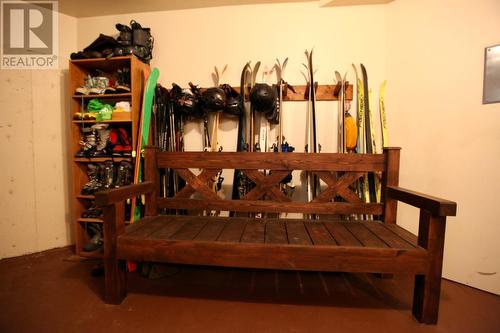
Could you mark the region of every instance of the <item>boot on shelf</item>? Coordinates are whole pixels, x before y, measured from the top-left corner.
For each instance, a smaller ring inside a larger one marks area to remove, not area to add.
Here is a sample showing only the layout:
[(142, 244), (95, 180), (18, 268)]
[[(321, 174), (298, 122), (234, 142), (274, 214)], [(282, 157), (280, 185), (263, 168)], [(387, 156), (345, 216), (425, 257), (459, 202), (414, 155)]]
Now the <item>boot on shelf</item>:
[(104, 157), (111, 156), (110, 129), (108, 129), (109, 125), (107, 124), (96, 124), (91, 127), (97, 134), (97, 141), (96, 148), (92, 155), (94, 157)]
[(100, 165), (101, 173), (101, 177), (102, 189), (105, 190), (109, 189), (114, 187), (115, 171), (115, 167), (113, 163), (113, 161), (109, 160), (107, 161), (106, 161)]
[(75, 157), (88, 157), (92, 155), (96, 150), (97, 144), (96, 131), (92, 128), (87, 128), (82, 128), (81, 133), (81, 137), (79, 143), (81, 147), (79, 151), (75, 154)]
[(87, 165), (87, 174), (89, 181), (82, 187), (81, 194), (84, 195), (92, 195), (96, 192), (100, 190), (103, 186), (100, 180), (99, 167), (98, 165), (91, 163)]
[(132, 183), (133, 179), (133, 167), (131, 163), (127, 161), (121, 161), (118, 167), (116, 180), (115, 187), (120, 187), (128, 185)]
[(86, 229), (88, 228), (89, 233), (92, 237), (91, 238), (82, 248), (84, 252), (92, 252), (100, 250), (103, 248), (103, 238), (102, 225), (101, 225), (97, 223), (87, 223), (86, 225)]

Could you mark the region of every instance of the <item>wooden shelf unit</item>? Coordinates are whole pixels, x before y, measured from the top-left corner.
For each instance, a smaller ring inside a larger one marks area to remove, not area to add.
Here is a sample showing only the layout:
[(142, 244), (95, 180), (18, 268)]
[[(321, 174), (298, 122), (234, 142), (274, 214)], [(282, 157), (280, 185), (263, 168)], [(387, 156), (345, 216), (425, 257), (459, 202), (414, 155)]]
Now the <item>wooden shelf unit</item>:
[[(99, 123), (108, 123), (112, 127), (125, 127), (131, 135), (132, 147), (135, 152), (138, 133), (143, 91), (145, 80), (150, 71), (149, 66), (132, 56), (121, 57), (74, 60), (69, 60), (69, 90), (71, 121), (71, 163), (73, 174), (72, 212), (75, 234), (76, 254), (85, 257), (102, 258), (102, 252), (98, 251), (90, 253), (82, 251), (83, 245), (90, 240), (86, 228), (86, 223), (102, 223), (101, 219), (94, 219), (82, 218), (80, 214), (93, 204), (94, 195), (81, 195), (81, 190), (84, 184), (88, 182), (87, 169), (87, 163), (98, 163), (110, 160), (118, 162), (125, 160), (133, 162), (133, 157), (75, 157), (76, 152), (81, 148), (79, 144), (81, 128), (91, 126), (99, 122), (92, 120), (74, 120), (73, 115), (77, 112), (82, 112), (82, 108), (93, 98), (98, 98), (104, 102), (112, 104), (119, 101), (128, 101), (131, 105), (131, 112), (114, 112), (112, 120), (104, 121)], [(112, 76), (117, 69), (130, 68), (131, 92), (127, 93), (96, 95), (78, 95), (74, 93), (76, 89), (84, 84), (84, 80), (87, 75), (96, 76), (108, 75)]]

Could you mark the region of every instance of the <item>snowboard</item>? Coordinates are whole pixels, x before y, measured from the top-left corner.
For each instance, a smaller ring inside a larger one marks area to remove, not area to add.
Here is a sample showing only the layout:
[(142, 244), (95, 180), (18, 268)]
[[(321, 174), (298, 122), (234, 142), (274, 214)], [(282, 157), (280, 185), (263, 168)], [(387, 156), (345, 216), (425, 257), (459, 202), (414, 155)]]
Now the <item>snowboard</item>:
[[(145, 147), (148, 143), (151, 124), (151, 118), (153, 103), (157, 81), (159, 76), (159, 69), (155, 68), (149, 73), (145, 86), (143, 96), (143, 103), (140, 117), (139, 130), (136, 149), (134, 176), (134, 184), (137, 184), (143, 181), (142, 167)], [(131, 201), (131, 214), (130, 223), (133, 223), (141, 218), (141, 210), (137, 202), (138, 198), (133, 197)], [(144, 196), (142, 196), (138, 199), (144, 204)]]

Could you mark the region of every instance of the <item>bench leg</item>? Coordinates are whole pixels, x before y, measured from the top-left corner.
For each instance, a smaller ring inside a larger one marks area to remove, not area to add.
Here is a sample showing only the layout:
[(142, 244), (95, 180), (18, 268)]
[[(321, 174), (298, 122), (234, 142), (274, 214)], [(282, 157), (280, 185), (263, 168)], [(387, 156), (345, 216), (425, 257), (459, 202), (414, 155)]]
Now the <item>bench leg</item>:
[(120, 304), (126, 295), (126, 261), (117, 259), (117, 235), (122, 233), (124, 229), (124, 204), (121, 202), (116, 204), (103, 207), (104, 219), (103, 227), (104, 229), (104, 258), (105, 280), (105, 302), (108, 304)]
[(105, 277), (105, 303), (109, 304), (113, 304), (117, 305), (121, 303), (126, 296), (127, 292), (126, 285), (126, 260), (118, 260), (104, 259)]
[(419, 245), (427, 249), (430, 257), (430, 262), (426, 274), (422, 275), (416, 275), (415, 280), (413, 306), (413, 314), (419, 322), (430, 324), (436, 324), (438, 319), (441, 282), (442, 265), (443, 257), (446, 217), (434, 216), (422, 210), (420, 213), (419, 238)]

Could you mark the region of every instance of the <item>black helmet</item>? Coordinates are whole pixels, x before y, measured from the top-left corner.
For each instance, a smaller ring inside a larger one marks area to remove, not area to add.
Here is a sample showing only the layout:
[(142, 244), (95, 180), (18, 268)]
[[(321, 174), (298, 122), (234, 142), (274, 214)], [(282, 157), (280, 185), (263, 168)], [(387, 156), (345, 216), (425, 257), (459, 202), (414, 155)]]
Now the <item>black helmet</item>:
[(189, 89), (183, 89), (179, 86), (173, 82), (172, 87), (170, 93), (173, 101), (174, 111), (177, 113), (189, 116), (196, 116), (200, 113), (198, 109), (199, 109), (199, 102), (197, 96)]
[(202, 94), (202, 99), (204, 107), (208, 112), (218, 112), (223, 111), (226, 105), (226, 95), (223, 89), (217, 87), (213, 87), (205, 90)]
[(252, 104), (253, 109), (257, 111), (266, 113), (271, 115), (276, 107), (277, 93), (275, 89), (267, 84), (258, 83), (251, 89), (250, 96), (250, 100)]
[(224, 90), (224, 91), (226, 95), (226, 106), (224, 110), (227, 114), (237, 116), (241, 115), (242, 113), (241, 97), (239, 93), (232, 87), (228, 84), (225, 84), (220, 87)]

